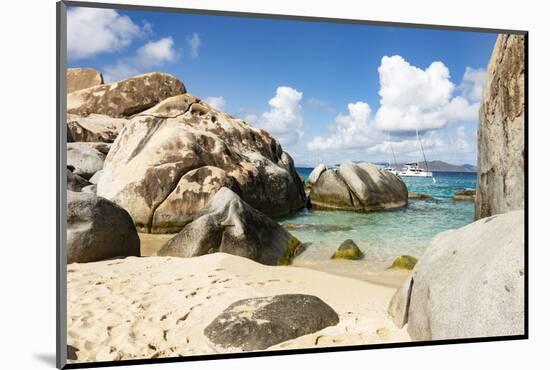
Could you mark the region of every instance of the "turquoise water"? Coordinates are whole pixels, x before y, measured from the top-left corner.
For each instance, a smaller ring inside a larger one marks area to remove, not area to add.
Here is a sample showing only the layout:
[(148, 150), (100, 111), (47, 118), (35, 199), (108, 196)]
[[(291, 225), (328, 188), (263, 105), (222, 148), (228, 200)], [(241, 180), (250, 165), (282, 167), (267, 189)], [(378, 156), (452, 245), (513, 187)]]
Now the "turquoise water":
[[(420, 257), (432, 237), (445, 230), (459, 228), (474, 221), (474, 202), (453, 202), (452, 197), (459, 189), (476, 187), (476, 173), (456, 173), (442, 172), (434, 174), (436, 182), (429, 178), (403, 178), (409, 191), (429, 194), (434, 198), (430, 200), (410, 200), (408, 206), (399, 210), (367, 213), (335, 211), (304, 210), (290, 217), (279, 220), (282, 224), (296, 224), (289, 231), (304, 243), (311, 243), (301, 258), (325, 260), (329, 257), (344, 239), (353, 239), (365, 254), (365, 262), (370, 270), (376, 271), (386, 269), (397, 255), (407, 254)], [(306, 179), (312, 169), (308, 168), (297, 168), (298, 173)]]

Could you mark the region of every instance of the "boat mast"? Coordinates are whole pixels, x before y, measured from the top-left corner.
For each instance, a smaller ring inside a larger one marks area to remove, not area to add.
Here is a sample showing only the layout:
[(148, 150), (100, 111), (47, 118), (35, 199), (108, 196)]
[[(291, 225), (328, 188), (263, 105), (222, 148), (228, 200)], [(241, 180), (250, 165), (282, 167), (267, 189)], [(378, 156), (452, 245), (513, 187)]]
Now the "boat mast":
[(390, 132), (388, 130), (388, 135), (389, 143), (393, 158), (394, 162), (394, 169), (397, 170), (397, 163), (395, 153), (392, 145)]
[(420, 146), (420, 147), (423, 157), (426, 169), (425, 167), (426, 172), (427, 171), (429, 171), (429, 170), (425, 154), (423, 148), (423, 146), (419, 138), (418, 133), (418, 128), (417, 131), (417, 139)]

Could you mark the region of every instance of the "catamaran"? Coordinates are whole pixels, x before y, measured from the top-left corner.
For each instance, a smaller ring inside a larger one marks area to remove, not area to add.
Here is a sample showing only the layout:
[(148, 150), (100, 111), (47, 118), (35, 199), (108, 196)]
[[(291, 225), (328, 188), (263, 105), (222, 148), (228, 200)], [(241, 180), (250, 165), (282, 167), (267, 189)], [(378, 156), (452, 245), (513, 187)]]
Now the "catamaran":
[(402, 177), (433, 177), (432, 171), (428, 171), (428, 167), (424, 151), (423, 150), (422, 144), (419, 137), (418, 130), (416, 128), (417, 147), (418, 146), (423, 156), (424, 161), (426, 169), (421, 168), (419, 165), (418, 157), (416, 162), (412, 163), (405, 164), (404, 166), (397, 174)]

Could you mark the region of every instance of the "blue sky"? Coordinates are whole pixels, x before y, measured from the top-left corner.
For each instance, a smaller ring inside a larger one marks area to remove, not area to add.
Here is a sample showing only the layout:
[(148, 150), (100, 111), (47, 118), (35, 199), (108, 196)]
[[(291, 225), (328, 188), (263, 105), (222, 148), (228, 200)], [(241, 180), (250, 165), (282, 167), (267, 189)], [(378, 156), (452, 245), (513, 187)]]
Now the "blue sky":
[(252, 124), (266, 129), (279, 139), (298, 165), (314, 165), (319, 161), (337, 163), (345, 159), (376, 161), (388, 161), (392, 147), (400, 161), (414, 160), (417, 154), (414, 132), (418, 127), (429, 159), (440, 159), (456, 163), (476, 163), (476, 140), (477, 112), (484, 74), (497, 34), (282, 20), (137, 11), (115, 11), (80, 8), (68, 10), (68, 50), (70, 67), (93, 67), (103, 72), (107, 79), (116, 80), (135, 74), (156, 70), (171, 73), (183, 81), (189, 92)]

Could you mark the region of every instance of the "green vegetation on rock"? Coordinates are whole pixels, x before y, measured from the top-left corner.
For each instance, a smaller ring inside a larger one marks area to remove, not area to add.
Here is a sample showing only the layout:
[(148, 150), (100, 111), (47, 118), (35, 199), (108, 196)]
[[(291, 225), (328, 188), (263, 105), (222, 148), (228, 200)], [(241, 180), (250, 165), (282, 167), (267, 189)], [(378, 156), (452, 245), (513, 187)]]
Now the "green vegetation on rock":
[(418, 261), (418, 259), (414, 257), (406, 255), (402, 255), (402, 256), (397, 257), (393, 262), (390, 268), (390, 269), (394, 268), (401, 269), (412, 270)]
[(358, 247), (353, 240), (349, 239), (344, 241), (334, 253), (330, 259), (344, 259), (355, 260), (362, 259), (364, 256), (363, 252)]
[(288, 241), (287, 246), (283, 255), (279, 260), (276, 265), (282, 266), (291, 264), (293, 259), (296, 255), (297, 250), (302, 244), (297, 238), (291, 235)]

